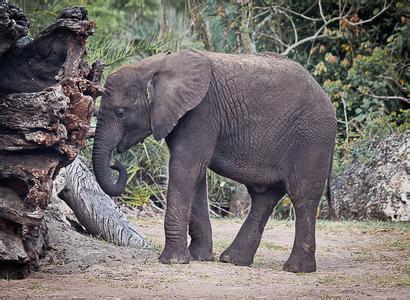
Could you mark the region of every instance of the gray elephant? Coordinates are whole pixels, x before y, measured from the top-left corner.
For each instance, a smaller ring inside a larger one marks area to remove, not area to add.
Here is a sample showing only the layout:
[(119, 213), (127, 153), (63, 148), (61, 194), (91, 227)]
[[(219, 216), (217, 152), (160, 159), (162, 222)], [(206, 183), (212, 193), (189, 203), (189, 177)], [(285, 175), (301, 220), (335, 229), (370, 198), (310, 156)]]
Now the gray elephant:
[[(294, 205), (296, 217), (296, 230), (293, 249), (282, 270), (294, 272), (312, 272), (316, 270), (315, 251), (315, 220), (320, 197), (331, 172), (331, 164), (336, 132), (336, 119), (333, 107), (325, 92), (302, 66), (277, 54), (244, 55), (224, 54), (186, 50), (170, 54), (162, 54), (150, 57), (137, 64), (124, 67), (108, 77), (98, 116), (93, 153), (93, 166), (98, 183), (108, 195), (117, 196), (124, 192), (127, 177), (126, 170), (117, 160), (111, 168), (119, 172), (117, 181), (113, 182), (110, 170), (111, 153), (116, 148), (120, 154), (152, 134), (156, 140), (165, 139), (170, 151), (169, 168), (169, 178), (165, 219), (165, 247), (159, 258), (162, 263), (188, 263), (192, 260), (213, 260), (211, 226), (208, 213), (206, 172), (207, 167), (219, 174), (246, 185), (251, 197), (251, 209), (235, 240), (220, 256), (220, 261), (241, 265), (251, 265), (265, 226), (276, 204), (287, 193)], [(187, 231), (192, 239), (188, 248), (187, 244)]]

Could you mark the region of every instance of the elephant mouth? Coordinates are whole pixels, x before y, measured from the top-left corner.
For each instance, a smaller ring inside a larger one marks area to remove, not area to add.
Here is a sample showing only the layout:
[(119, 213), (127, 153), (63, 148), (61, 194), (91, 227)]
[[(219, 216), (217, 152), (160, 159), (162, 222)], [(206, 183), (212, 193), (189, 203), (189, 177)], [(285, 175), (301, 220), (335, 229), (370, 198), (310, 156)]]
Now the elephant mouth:
[(126, 146), (120, 143), (117, 147), (117, 153), (124, 153), (129, 150), (130, 147), (126, 147)]
[(145, 139), (145, 138), (150, 134), (145, 132), (131, 137), (123, 137), (117, 147), (117, 153), (124, 153), (128, 151), (132, 146), (139, 143), (143, 143)]

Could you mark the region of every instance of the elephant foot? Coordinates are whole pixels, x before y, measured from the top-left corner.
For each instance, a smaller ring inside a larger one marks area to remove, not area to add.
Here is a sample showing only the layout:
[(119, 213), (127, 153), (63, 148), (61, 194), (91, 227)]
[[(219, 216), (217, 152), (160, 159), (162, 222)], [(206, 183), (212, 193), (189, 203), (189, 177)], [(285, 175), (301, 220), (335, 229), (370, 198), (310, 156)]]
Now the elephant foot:
[(165, 248), (159, 257), (159, 261), (163, 264), (171, 264), (175, 263), (180, 264), (189, 264), (190, 262), (190, 254), (187, 248), (181, 251), (172, 250)]
[(226, 263), (231, 263), (238, 266), (248, 266), (252, 265), (253, 261), (253, 256), (247, 256), (239, 253), (239, 251), (228, 248), (220, 255), (220, 261)]
[(313, 253), (309, 255), (291, 255), (284, 265), (282, 269), (284, 271), (296, 273), (308, 273), (315, 272), (316, 270), (316, 261)]
[(212, 252), (212, 245), (210, 248), (209, 246), (205, 247), (191, 243), (191, 244), (188, 249), (192, 260), (197, 261), (212, 261), (214, 260), (214, 256)]

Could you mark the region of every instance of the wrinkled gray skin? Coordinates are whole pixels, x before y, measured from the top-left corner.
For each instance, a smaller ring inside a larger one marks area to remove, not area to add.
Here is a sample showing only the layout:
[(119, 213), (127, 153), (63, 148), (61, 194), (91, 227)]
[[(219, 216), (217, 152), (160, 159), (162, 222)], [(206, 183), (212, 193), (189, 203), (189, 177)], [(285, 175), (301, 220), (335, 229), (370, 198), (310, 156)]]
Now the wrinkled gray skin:
[[(221, 255), (220, 260), (238, 265), (251, 265), (267, 221), (278, 201), (287, 193), (293, 202), (296, 214), (296, 231), (293, 249), (282, 270), (294, 272), (312, 272), (316, 270), (315, 251), (315, 220), (318, 204), (331, 168), (331, 161), (336, 132), (336, 118), (331, 102), (324, 92), (306, 70), (297, 63), (274, 54), (248, 55), (230, 55), (187, 50), (167, 55), (162, 54), (148, 58), (135, 65), (125, 67), (109, 76), (99, 112), (93, 154), (93, 163), (97, 180), (106, 193), (113, 196), (119, 195), (124, 191), (126, 180), (126, 170), (118, 163), (111, 167), (119, 171), (119, 178), (115, 184), (112, 180), (109, 163), (112, 151), (124, 152), (151, 134), (158, 140), (165, 138), (170, 151), (169, 170), (169, 179), (165, 220), (166, 245), (159, 258), (162, 263), (187, 263), (191, 260), (212, 260), (212, 231), (208, 213), (206, 172), (207, 168), (246, 185), (252, 200), (251, 209), (235, 240)], [(187, 248), (187, 231), (192, 238)]]

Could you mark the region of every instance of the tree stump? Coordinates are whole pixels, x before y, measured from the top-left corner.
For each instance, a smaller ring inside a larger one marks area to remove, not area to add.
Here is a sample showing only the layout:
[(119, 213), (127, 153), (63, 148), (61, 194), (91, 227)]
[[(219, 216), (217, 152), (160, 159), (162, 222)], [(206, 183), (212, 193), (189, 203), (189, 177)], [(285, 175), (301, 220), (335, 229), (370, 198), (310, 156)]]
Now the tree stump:
[(21, 11), (4, 1), (0, 0), (0, 234), (0, 276), (22, 278), (30, 267), (35, 267), (46, 245), (46, 227), (42, 222), (52, 191), (52, 182), (58, 170), (72, 161), (84, 145), (94, 108), (94, 99), (102, 93), (99, 84), (102, 71), (102, 62), (98, 61), (91, 68), (84, 60), (86, 50), (85, 46), (87, 37), (93, 33), (95, 22), (88, 20), (86, 9), (79, 7), (67, 8), (62, 11), (54, 23), (44, 30), (33, 41), (26, 37), (28, 23)]

